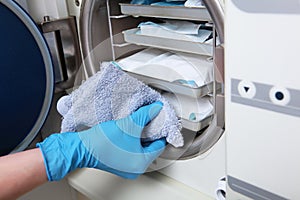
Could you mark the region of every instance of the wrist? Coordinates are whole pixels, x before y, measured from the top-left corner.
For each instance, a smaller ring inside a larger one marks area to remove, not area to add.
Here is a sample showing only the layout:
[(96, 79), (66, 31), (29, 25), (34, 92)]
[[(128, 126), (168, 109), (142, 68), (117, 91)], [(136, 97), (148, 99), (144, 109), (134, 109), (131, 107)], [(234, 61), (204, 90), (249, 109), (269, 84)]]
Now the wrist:
[(85, 158), (84, 157), (84, 153), (80, 150), (81, 142), (78, 138), (78, 133), (62, 133), (60, 134), (54, 134), (45, 139), (42, 143), (38, 143), (37, 146), (41, 150), (44, 160), (44, 164), (46, 169), (47, 177), (49, 181), (57, 181), (63, 178), (69, 173), (79, 167), (81, 167), (84, 163)]

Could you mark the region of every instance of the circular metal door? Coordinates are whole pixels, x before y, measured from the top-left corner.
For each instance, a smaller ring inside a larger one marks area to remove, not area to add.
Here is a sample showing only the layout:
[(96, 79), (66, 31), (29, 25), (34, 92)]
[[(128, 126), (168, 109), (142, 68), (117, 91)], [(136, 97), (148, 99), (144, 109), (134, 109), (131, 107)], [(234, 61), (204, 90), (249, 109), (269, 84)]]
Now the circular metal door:
[(1, 94), (0, 103), (1, 123), (0, 140), (0, 156), (25, 149), (32, 141), (36, 136), (43, 124), (47, 116), (52, 99), (54, 82), (53, 77), (51, 57), (44, 39), (36, 25), (20, 6), (13, 1), (9, 0), (0, 0), (0, 76), (0, 90)]

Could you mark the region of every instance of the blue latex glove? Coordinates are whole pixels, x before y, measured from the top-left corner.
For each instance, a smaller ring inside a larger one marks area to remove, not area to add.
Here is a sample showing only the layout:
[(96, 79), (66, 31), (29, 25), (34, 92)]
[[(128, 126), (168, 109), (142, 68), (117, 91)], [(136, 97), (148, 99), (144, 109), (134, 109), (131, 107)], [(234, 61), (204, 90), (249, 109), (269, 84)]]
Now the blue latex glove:
[(104, 122), (89, 129), (81, 132), (54, 134), (45, 139), (42, 143), (36, 144), (42, 151), (47, 174), (49, 181), (56, 181), (61, 179), (70, 172), (77, 168), (81, 168), (86, 167), (91, 168), (95, 168), (107, 171), (122, 177), (132, 179), (136, 178), (141, 174), (145, 172), (148, 167), (164, 150), (166, 143), (165, 139), (161, 139), (153, 142), (144, 147), (141, 142), (141, 134), (143, 129), (160, 111), (163, 103), (157, 102), (150, 105), (142, 107), (138, 110), (129, 116), (120, 120)]

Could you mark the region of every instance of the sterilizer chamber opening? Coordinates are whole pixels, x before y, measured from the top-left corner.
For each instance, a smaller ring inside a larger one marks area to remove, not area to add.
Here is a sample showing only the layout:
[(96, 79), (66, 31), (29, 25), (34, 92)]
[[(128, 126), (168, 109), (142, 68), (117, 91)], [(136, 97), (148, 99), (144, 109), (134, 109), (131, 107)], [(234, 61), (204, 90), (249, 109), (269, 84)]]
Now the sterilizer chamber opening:
[[(160, 6), (140, 5), (133, 5), (127, 0), (114, 1), (104, 0), (83, 0), (81, 6), (81, 11), (79, 27), (84, 61), (84, 73), (88, 76), (95, 74), (99, 69), (99, 63), (106, 61), (118, 61), (131, 56), (148, 48), (166, 51), (177, 54), (182, 53), (192, 55), (196, 57), (203, 58), (207, 61), (211, 60), (213, 80), (201, 88), (197, 87), (186, 91), (186, 85), (175, 83), (155, 77), (155, 80), (129, 70), (129, 74), (141, 80), (150, 86), (165, 93), (175, 94), (176, 97), (181, 96), (206, 97), (210, 97), (213, 106), (213, 110), (211, 114), (205, 118), (206, 122), (199, 129), (199, 124), (193, 124), (193, 116), (188, 118), (185, 125), (182, 130), (185, 141), (185, 145), (180, 148), (175, 148), (170, 145), (167, 146), (166, 151), (162, 154), (161, 158), (168, 160), (187, 159), (194, 157), (207, 151), (215, 144), (224, 132), (224, 105), (223, 90), (224, 86), (223, 71), (223, 22), (224, 16), (222, 3), (217, 0), (213, 1), (203, 1), (206, 7), (192, 9), (188, 10), (196, 12), (186, 12), (183, 7), (178, 8), (173, 6), (156, 9)], [(164, 38), (158, 41), (157, 38), (135, 34), (136, 29), (141, 22), (146, 22), (152, 19), (155, 21), (170, 19), (192, 23), (199, 23), (207, 27), (211, 26), (212, 34), (212, 39), (210, 43), (199, 43), (188, 41), (175, 40)]]

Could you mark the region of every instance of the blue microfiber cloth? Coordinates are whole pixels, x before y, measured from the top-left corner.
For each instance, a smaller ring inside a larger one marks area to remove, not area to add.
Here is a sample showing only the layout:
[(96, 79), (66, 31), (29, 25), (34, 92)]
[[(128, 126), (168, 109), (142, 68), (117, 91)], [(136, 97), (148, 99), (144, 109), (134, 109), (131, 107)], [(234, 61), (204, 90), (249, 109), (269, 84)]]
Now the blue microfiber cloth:
[(161, 101), (163, 104), (163, 108), (159, 114), (144, 130), (142, 136), (142, 141), (152, 141), (166, 136), (166, 141), (176, 147), (182, 147), (184, 142), (180, 131), (182, 127), (180, 122), (176, 115), (175, 111), (168, 101), (157, 92), (140, 81), (121, 70), (115, 62), (108, 63), (102, 64), (100, 71), (87, 80), (77, 89), (70, 94), (61, 98), (57, 104), (57, 109), (63, 117), (61, 128), (61, 132), (71, 132), (83, 130), (105, 121), (120, 119), (132, 113), (142, 106), (150, 104), (156, 101)]

